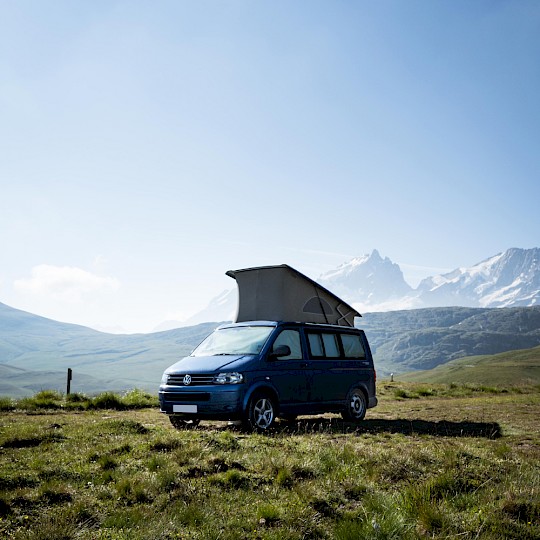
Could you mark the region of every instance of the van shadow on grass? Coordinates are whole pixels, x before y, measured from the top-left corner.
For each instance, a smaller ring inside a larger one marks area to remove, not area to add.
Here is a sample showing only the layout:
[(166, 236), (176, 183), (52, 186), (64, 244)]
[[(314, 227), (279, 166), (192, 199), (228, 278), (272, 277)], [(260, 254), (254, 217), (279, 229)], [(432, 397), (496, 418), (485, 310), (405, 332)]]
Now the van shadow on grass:
[(353, 424), (334, 418), (314, 418), (306, 419), (302, 418), (293, 422), (280, 422), (274, 427), (275, 432), (288, 434), (323, 433), (354, 433), (358, 435), (366, 434), (399, 433), (405, 435), (428, 435), (444, 437), (482, 437), (490, 439), (496, 439), (502, 437), (501, 425), (495, 422), (473, 422), (469, 421), (455, 422), (443, 420), (439, 421), (429, 421), (417, 419), (410, 420), (406, 419), (367, 419), (358, 424)]

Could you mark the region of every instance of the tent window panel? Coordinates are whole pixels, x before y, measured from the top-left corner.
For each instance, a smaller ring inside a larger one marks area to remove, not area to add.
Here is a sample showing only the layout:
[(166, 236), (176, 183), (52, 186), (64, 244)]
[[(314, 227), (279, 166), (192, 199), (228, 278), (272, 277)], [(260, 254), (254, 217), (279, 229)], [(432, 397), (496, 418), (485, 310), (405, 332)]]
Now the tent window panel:
[(299, 331), (295, 330), (283, 330), (278, 336), (275, 341), (273, 345), (273, 349), (281, 345), (288, 345), (292, 353), (288, 356), (284, 357), (280, 357), (279, 360), (299, 359), (303, 359), (301, 344), (300, 335)]
[(360, 335), (348, 334), (342, 334), (341, 337), (344, 353), (346, 358), (363, 359), (365, 358), (365, 353), (362, 341)]
[(340, 353), (337, 335), (336, 334), (322, 333), (322, 339), (324, 346), (325, 353), (325, 357), (330, 358), (340, 358)]
[(333, 315), (334, 312), (331, 306), (327, 301), (322, 298), (318, 297), (311, 297), (305, 304), (303, 308), (303, 312), (305, 313), (320, 314)]
[(312, 357), (323, 357), (324, 355), (323, 343), (320, 334), (308, 333), (307, 335), (310, 349)]

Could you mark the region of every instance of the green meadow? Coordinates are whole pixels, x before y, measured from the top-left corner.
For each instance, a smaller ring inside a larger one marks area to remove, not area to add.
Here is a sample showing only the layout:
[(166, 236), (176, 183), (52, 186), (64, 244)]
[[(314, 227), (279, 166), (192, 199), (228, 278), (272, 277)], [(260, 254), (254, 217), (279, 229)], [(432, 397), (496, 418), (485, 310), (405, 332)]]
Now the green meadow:
[(3, 399), (0, 406), (0, 537), (14, 539), (291, 539), (467, 539), (540, 539), (540, 388), (536, 386), (492, 386), (381, 381), (378, 388), (380, 403), (359, 427), (343, 422), (338, 416), (302, 417), (294, 423), (278, 423), (273, 432), (265, 435), (244, 432), (223, 422), (204, 422), (195, 430), (176, 431), (158, 410), (154, 396), (137, 391), (124, 395), (104, 394), (91, 398), (46, 392), (18, 401)]

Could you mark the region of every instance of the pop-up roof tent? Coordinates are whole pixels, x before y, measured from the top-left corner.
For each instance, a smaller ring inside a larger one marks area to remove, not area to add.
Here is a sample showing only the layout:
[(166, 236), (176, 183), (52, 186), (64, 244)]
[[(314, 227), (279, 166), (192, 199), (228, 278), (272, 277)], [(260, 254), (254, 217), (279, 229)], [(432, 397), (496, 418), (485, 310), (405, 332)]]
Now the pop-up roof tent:
[(237, 280), (239, 295), (238, 311), (235, 323), (258, 320), (289, 321), (333, 324), (354, 327), (354, 317), (362, 316), (356, 310), (329, 291), (317, 283), (288, 265), (283, 264), (278, 266), (269, 266), (227, 271), (225, 274)]

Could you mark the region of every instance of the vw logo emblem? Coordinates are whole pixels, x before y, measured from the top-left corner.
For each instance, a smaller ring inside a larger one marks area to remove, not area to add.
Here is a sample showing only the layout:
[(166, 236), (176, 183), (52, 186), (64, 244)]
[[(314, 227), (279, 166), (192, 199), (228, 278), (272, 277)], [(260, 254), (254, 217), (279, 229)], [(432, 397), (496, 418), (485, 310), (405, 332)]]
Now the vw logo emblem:
[(189, 385), (191, 382), (191, 376), (188, 374), (186, 374), (183, 379), (184, 386), (185, 385)]

